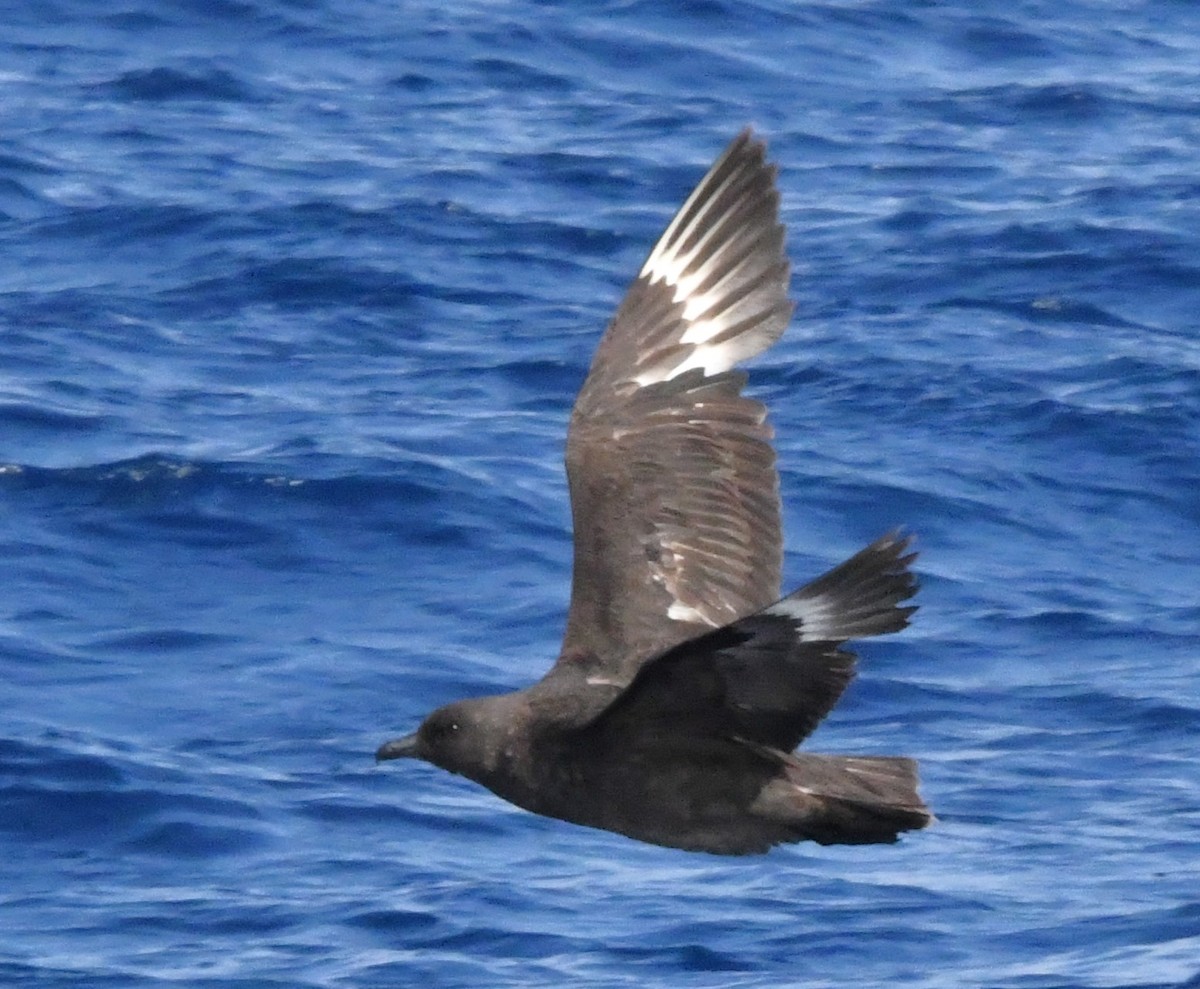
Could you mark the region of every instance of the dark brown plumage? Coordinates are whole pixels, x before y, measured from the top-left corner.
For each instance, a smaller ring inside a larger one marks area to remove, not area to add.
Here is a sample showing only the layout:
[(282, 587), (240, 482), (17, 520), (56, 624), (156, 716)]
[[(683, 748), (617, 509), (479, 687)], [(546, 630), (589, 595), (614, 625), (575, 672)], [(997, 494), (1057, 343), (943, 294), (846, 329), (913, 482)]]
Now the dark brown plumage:
[(765, 407), (741, 394), (746, 375), (733, 367), (778, 340), (791, 315), (774, 167), (764, 163), (764, 146), (747, 131), (734, 140), (691, 194), (655, 246), (601, 341), (571, 417), (566, 458), (576, 536), (571, 601), (562, 651), (546, 677), (524, 691), (452, 703), (430, 714), (414, 734), (383, 744), (377, 758), (415, 757), (466, 776), (530, 811), (672, 847), (726, 854), (761, 852), (778, 843), (809, 839), (823, 843), (883, 843), (933, 820), (916, 790), (916, 764), (906, 758), (799, 754), (791, 751), (829, 713), (854, 674), (855, 655), (840, 647), (848, 639), (899, 631), (915, 608), (900, 605), (915, 593), (908, 539), (889, 534), (803, 588), (779, 600), (781, 554), (778, 479)]

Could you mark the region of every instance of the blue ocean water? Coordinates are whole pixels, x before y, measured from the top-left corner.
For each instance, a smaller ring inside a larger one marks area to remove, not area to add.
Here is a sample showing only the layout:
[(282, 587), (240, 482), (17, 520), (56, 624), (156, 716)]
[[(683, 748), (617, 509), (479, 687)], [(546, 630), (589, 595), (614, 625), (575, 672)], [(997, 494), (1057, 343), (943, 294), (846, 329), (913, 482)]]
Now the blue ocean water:
[[(0, 984), (17, 987), (775, 986), (1200, 987), (1200, 6), (1175, 2), (695, 2), (386, 4), (375, 0), (235, 0), (98, 4), (52, 0), (10, 7), (0, 45), (0, 673)], [(734, 861), (661, 849), (521, 813), (467, 782), (415, 764), (374, 767), (373, 749), (447, 699), (527, 685), (555, 656), (566, 605), (571, 539), (561, 452), (570, 405), (607, 317), (667, 218), (728, 139), (748, 122), (762, 130), (779, 165), (798, 313), (786, 338), (752, 367), (779, 434), (789, 584), (798, 584), (898, 523), (919, 534), (922, 609), (904, 635), (863, 644), (861, 677), (811, 743), (813, 750), (914, 754), (939, 823), (890, 847), (784, 849)]]

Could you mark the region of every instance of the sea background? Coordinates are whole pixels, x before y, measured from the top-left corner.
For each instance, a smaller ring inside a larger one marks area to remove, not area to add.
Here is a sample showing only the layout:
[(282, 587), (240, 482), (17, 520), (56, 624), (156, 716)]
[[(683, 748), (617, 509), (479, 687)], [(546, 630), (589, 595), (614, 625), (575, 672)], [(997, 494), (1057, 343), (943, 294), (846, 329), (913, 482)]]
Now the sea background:
[[(0, 79), (0, 985), (16, 987), (1006, 987), (1200, 987), (1200, 3), (1176, 2), (852, 2), (386, 3), (377, 0), (216, 0), (164, 3), (5, 3)], [(519, 812), (474, 785), (415, 763), (374, 765), (372, 751), (443, 701), (529, 684), (556, 655), (569, 590), (570, 524), (561, 457), (568, 412), (607, 317), (666, 220), (730, 137), (753, 123), (778, 161), (797, 312), (786, 338), (753, 364), (752, 391), (773, 409), (785, 503), (786, 583), (797, 585), (899, 523), (919, 536), (920, 612), (905, 634), (862, 644), (861, 677), (809, 745), (813, 750), (916, 755), (938, 824), (891, 847), (789, 847), (741, 860), (670, 851)]]

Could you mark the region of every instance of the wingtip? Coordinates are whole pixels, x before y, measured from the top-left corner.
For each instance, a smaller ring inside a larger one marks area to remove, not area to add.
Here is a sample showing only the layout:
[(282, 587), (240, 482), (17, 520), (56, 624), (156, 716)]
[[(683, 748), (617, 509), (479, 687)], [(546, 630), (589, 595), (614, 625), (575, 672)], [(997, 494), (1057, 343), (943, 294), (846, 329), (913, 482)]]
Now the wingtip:
[(899, 631), (908, 626), (917, 606), (901, 604), (918, 593), (918, 581), (910, 566), (917, 554), (908, 550), (914, 538), (897, 529), (875, 541), (845, 561), (786, 597), (767, 611), (785, 615), (797, 621), (805, 640), (838, 642)]
[[(902, 553), (915, 545), (917, 538), (915, 533), (909, 531), (903, 526), (897, 526), (867, 546), (866, 551), (890, 551), (894, 549), (897, 557)], [(914, 549), (910, 556), (915, 558), (918, 552)]]
[(765, 154), (768, 144), (768, 139), (758, 131), (753, 123), (746, 123), (730, 143), (730, 147), (741, 145), (746, 146), (752, 146), (760, 150)]

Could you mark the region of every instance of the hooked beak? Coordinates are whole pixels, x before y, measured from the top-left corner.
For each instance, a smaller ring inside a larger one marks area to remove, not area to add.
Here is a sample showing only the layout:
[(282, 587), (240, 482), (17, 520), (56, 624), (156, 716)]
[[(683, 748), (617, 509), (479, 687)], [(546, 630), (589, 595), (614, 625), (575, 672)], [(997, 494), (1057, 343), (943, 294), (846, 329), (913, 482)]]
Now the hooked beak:
[(385, 742), (377, 751), (375, 755), (377, 761), (382, 761), (403, 758), (419, 758), (417, 749), (418, 737), (417, 732)]

